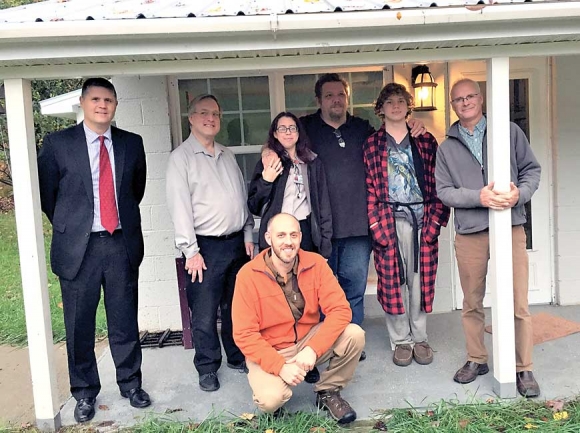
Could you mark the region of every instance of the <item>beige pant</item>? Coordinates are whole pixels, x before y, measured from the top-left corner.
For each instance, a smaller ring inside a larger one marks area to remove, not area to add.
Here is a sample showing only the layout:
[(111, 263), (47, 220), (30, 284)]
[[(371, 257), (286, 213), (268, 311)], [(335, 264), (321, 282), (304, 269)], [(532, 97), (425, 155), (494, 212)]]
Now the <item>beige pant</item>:
[[(320, 374), (320, 379), (314, 386), (314, 391), (342, 389), (349, 383), (353, 376), (359, 361), (360, 356), (365, 344), (365, 338), (363, 329), (355, 324), (349, 324), (338, 338), (333, 346), (316, 361), (316, 366), (330, 360), (328, 368)], [(278, 376), (263, 371), (259, 365), (247, 359), (248, 379), (253, 392), (253, 401), (264, 412), (271, 413), (285, 404), (292, 396), (291, 387)], [(320, 324), (312, 328), (306, 336), (295, 345), (278, 351), (285, 359), (290, 359), (306, 346), (309, 340), (318, 330)]]
[[(468, 360), (480, 363), (487, 362), (488, 357), (484, 342), (485, 315), (483, 305), (489, 256), (489, 232), (484, 232), (465, 235), (457, 234), (455, 238), (455, 248), (459, 271), (460, 280), (464, 296), (462, 315), (462, 320), (466, 341)], [(528, 306), (528, 257), (526, 247), (526, 235), (522, 226), (513, 226), (512, 233), (513, 287), (516, 360), (516, 371), (532, 370), (533, 334), (531, 317)]]

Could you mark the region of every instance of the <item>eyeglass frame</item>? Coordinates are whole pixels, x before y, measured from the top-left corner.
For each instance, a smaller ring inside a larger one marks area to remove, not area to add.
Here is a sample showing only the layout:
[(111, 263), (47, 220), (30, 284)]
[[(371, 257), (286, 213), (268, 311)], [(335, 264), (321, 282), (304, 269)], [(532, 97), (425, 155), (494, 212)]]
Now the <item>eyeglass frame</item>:
[(285, 125), (281, 125), (276, 128), (276, 132), (282, 134), (284, 134), (288, 132), (293, 133), (298, 133), (298, 127), (295, 125), (291, 125), (287, 127)]
[(194, 111), (190, 114), (197, 114), (201, 116), (202, 117), (206, 117), (211, 116), (211, 118), (216, 119), (220, 119), (222, 118), (222, 114), (221, 112), (213, 111), (206, 111), (204, 110), (200, 112), (196, 111)]
[(346, 143), (339, 129), (335, 129), (333, 132), (338, 141), (339, 146), (343, 149), (346, 145)]
[(459, 97), (455, 98), (450, 101), (452, 105), (458, 104), (462, 104), (466, 101), (469, 102), (474, 98), (480, 95), (480, 93), (472, 93), (474, 94), (469, 94), (464, 97)]

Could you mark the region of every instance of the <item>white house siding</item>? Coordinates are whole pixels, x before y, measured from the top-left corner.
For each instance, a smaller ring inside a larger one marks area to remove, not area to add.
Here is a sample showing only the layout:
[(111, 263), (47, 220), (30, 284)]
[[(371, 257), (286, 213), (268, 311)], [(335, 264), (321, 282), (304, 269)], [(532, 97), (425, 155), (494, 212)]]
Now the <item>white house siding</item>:
[(173, 229), (166, 205), (165, 190), (165, 173), (167, 161), (171, 150), (170, 124), (168, 104), (167, 80), (164, 76), (141, 77), (116, 77), (112, 80), (119, 94), (119, 105), (117, 110), (116, 121), (118, 127), (140, 134), (143, 138), (147, 161), (147, 184), (144, 198), (141, 204), (141, 210), (145, 249), (145, 257), (140, 269), (139, 290), (139, 324), (141, 330), (181, 329), (181, 325), (174, 256)]
[(558, 296), (560, 305), (579, 304), (580, 300), (580, 194), (578, 186), (580, 182), (580, 172), (577, 168), (580, 164), (580, 151), (578, 119), (580, 118), (580, 107), (577, 89), (580, 66), (580, 56), (562, 56), (554, 58), (555, 70), (554, 130), (555, 190), (556, 242), (556, 261)]

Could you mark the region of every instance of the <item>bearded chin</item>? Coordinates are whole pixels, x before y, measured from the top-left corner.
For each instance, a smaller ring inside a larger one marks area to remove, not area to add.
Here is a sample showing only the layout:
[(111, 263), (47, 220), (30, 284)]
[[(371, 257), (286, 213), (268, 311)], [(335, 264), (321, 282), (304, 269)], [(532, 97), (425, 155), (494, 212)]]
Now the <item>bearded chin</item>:
[(343, 114), (338, 114), (332, 111), (329, 114), (330, 119), (336, 122), (341, 121), (343, 116), (341, 115)]

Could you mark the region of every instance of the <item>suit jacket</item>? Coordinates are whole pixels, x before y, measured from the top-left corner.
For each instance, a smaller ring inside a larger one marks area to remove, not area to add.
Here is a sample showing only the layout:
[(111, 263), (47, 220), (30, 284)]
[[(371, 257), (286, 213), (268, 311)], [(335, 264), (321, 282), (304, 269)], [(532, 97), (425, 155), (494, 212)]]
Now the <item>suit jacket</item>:
[[(80, 269), (87, 247), (93, 222), (94, 198), (88, 150), (83, 125), (79, 124), (61, 131), (46, 135), (38, 155), (38, 165), (41, 207), (54, 227), (51, 248), (51, 264), (53, 272), (64, 279), (74, 279)], [(146, 163), (142, 137), (133, 133), (112, 127), (112, 138), (115, 161), (116, 190), (119, 216), (124, 240), (132, 269), (137, 270), (143, 258), (144, 251), (139, 204), (144, 195), (146, 179)]]

